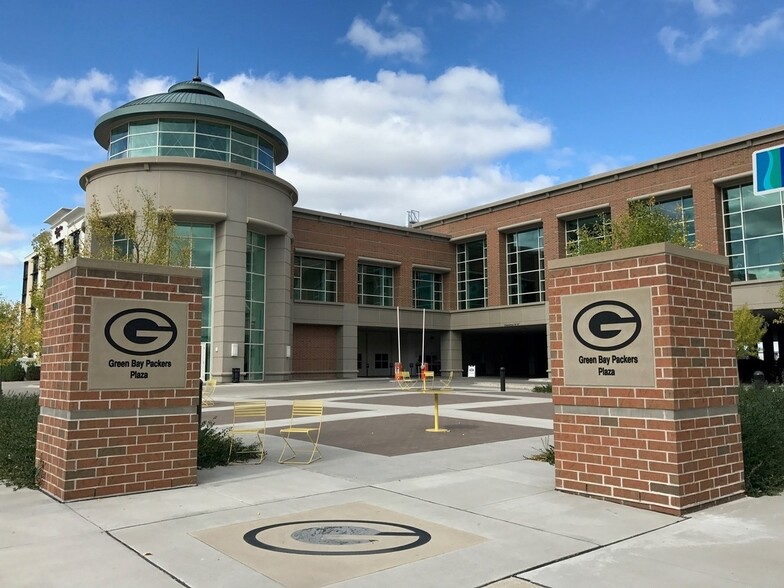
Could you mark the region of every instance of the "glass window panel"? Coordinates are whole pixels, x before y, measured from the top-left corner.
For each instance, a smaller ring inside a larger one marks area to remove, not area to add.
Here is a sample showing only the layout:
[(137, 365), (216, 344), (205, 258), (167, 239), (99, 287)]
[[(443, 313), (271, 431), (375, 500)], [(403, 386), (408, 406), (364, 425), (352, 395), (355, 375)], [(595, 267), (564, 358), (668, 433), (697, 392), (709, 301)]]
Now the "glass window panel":
[(748, 268), (747, 272), (749, 280), (775, 280), (781, 278), (781, 264), (775, 264), (773, 265), (758, 267), (752, 267)]
[(191, 225), (191, 233), (194, 238), (206, 238), (213, 239), (214, 235), (214, 227), (211, 225)]
[(729, 214), (725, 216), (726, 222), (726, 227), (740, 227), (742, 223), (742, 217), (740, 213), (735, 213), (733, 214)]
[(193, 157), (193, 148), (171, 147), (159, 147), (158, 151), (158, 155), (161, 156), (186, 157)]
[(163, 146), (193, 147), (194, 143), (194, 135), (186, 133), (161, 133), (159, 137), (159, 144)]
[(258, 138), (254, 135), (243, 132), (236, 129), (232, 129), (231, 136), (233, 142), (235, 141), (245, 143), (253, 146), (254, 147), (258, 147)]
[(741, 209), (741, 203), (740, 198), (734, 198), (732, 199), (725, 199), (724, 204), (725, 213), (730, 213), (739, 212)]
[(202, 135), (195, 135), (195, 143), (196, 147), (206, 149), (228, 152), (228, 139), (217, 137)]
[(200, 158), (221, 161), (228, 161), (228, 153), (217, 151), (213, 151), (196, 148), (195, 153), (195, 157)]
[(116, 128), (111, 131), (110, 136), (110, 141), (115, 141), (122, 138), (126, 137), (128, 133), (128, 125), (123, 125)]
[(201, 121), (196, 121), (196, 132), (200, 134), (214, 135), (220, 137), (229, 137), (229, 127), (225, 125), (213, 124)]
[(110, 146), (110, 156), (115, 156), (127, 150), (127, 138), (123, 138), (113, 142)]
[(161, 131), (167, 131), (187, 133), (194, 133), (194, 120), (168, 120), (162, 119), (159, 124)]
[(725, 238), (729, 241), (730, 240), (739, 240), (743, 238), (743, 229), (740, 227), (733, 228), (727, 229)]
[(213, 244), (211, 240), (205, 239), (193, 239), (192, 243), (191, 258), (191, 264), (196, 267), (212, 267)]
[(747, 210), (769, 206), (780, 205), (781, 201), (781, 192), (775, 192), (763, 194), (754, 194), (752, 184), (741, 186), (741, 201), (743, 209)]
[(146, 121), (130, 123), (129, 128), (129, 133), (132, 135), (144, 133), (153, 133), (157, 132), (158, 128), (158, 124), (157, 120), (155, 121)]
[(782, 226), (781, 209), (778, 207), (774, 209), (759, 209), (743, 213), (744, 234), (747, 239), (782, 233)]
[(234, 141), (232, 141), (231, 146), (231, 150), (232, 156), (239, 156), (250, 160), (255, 162), (256, 149), (255, 147)]
[(157, 133), (146, 133), (139, 135), (133, 135), (129, 136), (129, 148), (133, 149), (136, 148), (140, 148), (152, 146), (157, 146)]
[(209, 268), (202, 268), (202, 296), (211, 296), (212, 292), (212, 270)]
[(746, 252), (746, 261), (748, 266), (757, 266), (773, 264), (780, 264), (784, 253), (784, 243), (781, 235), (771, 237), (767, 237), (758, 239), (746, 240), (745, 244)]
[(151, 147), (142, 148), (136, 149), (129, 149), (127, 153), (129, 157), (140, 157), (157, 156), (157, 149), (156, 145)]

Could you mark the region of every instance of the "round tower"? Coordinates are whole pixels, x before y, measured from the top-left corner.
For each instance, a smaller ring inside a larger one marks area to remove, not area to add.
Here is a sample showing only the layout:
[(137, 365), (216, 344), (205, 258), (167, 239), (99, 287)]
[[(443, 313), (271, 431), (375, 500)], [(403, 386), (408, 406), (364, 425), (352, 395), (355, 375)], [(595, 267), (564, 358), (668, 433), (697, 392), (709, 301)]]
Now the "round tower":
[(136, 99), (99, 117), (94, 132), (95, 140), (107, 151), (107, 160), (84, 171), (79, 181), (86, 194), (87, 208), (95, 197), (104, 213), (113, 210), (111, 200), (118, 191), (132, 205), (140, 204), (141, 194), (153, 194), (159, 206), (173, 209), (179, 236), (191, 241), (191, 266), (203, 269), (203, 312), (202, 341), (204, 377), (230, 382), (238, 369), (242, 380), (289, 380), (291, 373), (291, 273), (292, 208), (297, 201), (297, 189), (276, 175), (276, 166), (289, 156), (286, 137), (254, 113), (226, 99), (221, 91), (197, 77), (174, 85), (167, 92)]

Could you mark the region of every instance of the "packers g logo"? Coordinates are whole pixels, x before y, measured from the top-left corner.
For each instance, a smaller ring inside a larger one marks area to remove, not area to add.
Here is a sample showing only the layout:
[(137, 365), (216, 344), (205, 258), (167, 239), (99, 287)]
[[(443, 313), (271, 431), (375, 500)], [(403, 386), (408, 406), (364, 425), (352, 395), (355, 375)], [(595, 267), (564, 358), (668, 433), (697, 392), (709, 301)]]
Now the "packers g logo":
[(642, 321), (640, 316), (634, 308), (627, 304), (619, 301), (605, 300), (590, 304), (581, 310), (576, 316), (573, 322), (573, 331), (576, 338), (585, 346), (596, 351), (613, 351), (621, 349), (631, 344), (639, 336), (642, 326)]
[(163, 352), (174, 344), (177, 338), (178, 331), (174, 321), (169, 317), (161, 312), (151, 309), (136, 308), (122, 311), (109, 318), (104, 330), (104, 334), (107, 341), (112, 347), (123, 353), (140, 356), (148, 356)]

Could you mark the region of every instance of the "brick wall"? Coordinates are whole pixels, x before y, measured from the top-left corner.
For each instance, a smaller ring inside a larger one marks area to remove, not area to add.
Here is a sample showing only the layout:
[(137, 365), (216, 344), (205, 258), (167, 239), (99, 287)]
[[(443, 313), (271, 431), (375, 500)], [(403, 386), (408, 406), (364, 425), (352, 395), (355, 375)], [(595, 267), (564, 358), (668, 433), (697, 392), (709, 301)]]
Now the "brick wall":
[(413, 265), (420, 265), (447, 268), (451, 271), (443, 275), (443, 292), (444, 310), (454, 310), (456, 295), (455, 254), (448, 238), (437, 234), (431, 234), (421, 230), (387, 226), (369, 222), (365, 225), (355, 219), (342, 219), (327, 215), (315, 216), (295, 210), (293, 216), (294, 250), (301, 249), (327, 252), (345, 256), (338, 264), (338, 302), (353, 304), (357, 302), (357, 272), (358, 256), (384, 260), (401, 263), (394, 270), (394, 306), (413, 307), (412, 290)]
[(593, 179), (589, 178), (552, 189), (505, 199), (475, 210), (461, 211), (453, 216), (422, 223), (422, 228), (428, 231), (445, 233), (455, 238), (485, 232), (487, 237), (488, 265), (488, 307), (506, 305), (505, 277), (506, 269), (504, 237), (497, 229), (525, 223), (540, 224), (544, 230), (544, 256), (547, 261), (565, 257), (564, 216), (585, 209), (603, 209), (615, 218), (628, 211), (629, 200), (654, 194), (675, 196), (692, 192), (694, 204), (696, 239), (702, 250), (724, 255), (722, 204), (722, 186), (751, 181), (752, 152), (784, 143), (784, 132), (778, 130), (750, 141), (742, 138), (611, 173)]
[[(737, 410), (738, 381), (732, 326), (732, 303), (726, 258), (669, 245), (660, 244), (554, 262), (549, 269), (548, 287), (556, 462), (556, 487), (561, 490), (599, 497), (676, 515), (743, 494), (744, 487), (740, 422)], [(634, 388), (566, 386), (564, 378), (564, 341), (561, 299), (565, 295), (645, 287), (652, 288), (655, 386), (651, 388)]]
[(293, 329), (293, 336), (295, 343), (293, 353), (293, 368), (292, 372), (295, 379), (331, 379), (337, 377), (338, 364), (337, 360), (338, 338), (338, 327), (330, 325), (314, 325), (294, 324)]
[[(61, 501), (66, 501), (192, 485), (196, 483), (198, 381), (200, 370), (201, 272), (186, 269), (75, 259), (50, 272), (46, 291), (40, 395), (41, 414), (39, 421), (36, 452), (42, 490)], [(186, 385), (178, 389), (88, 390), (88, 365), (90, 361), (90, 320), (93, 297), (182, 302), (188, 307)]]

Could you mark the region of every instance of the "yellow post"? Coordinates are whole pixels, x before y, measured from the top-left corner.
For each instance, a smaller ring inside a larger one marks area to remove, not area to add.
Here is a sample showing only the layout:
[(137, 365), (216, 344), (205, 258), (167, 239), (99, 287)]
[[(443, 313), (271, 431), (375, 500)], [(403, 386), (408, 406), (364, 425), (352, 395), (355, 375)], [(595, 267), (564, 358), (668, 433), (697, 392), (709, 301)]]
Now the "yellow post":
[(449, 432), (449, 429), (443, 429), (439, 427), (439, 419), (438, 396), (438, 392), (433, 392), (434, 400), (434, 428), (426, 429), (426, 432)]

